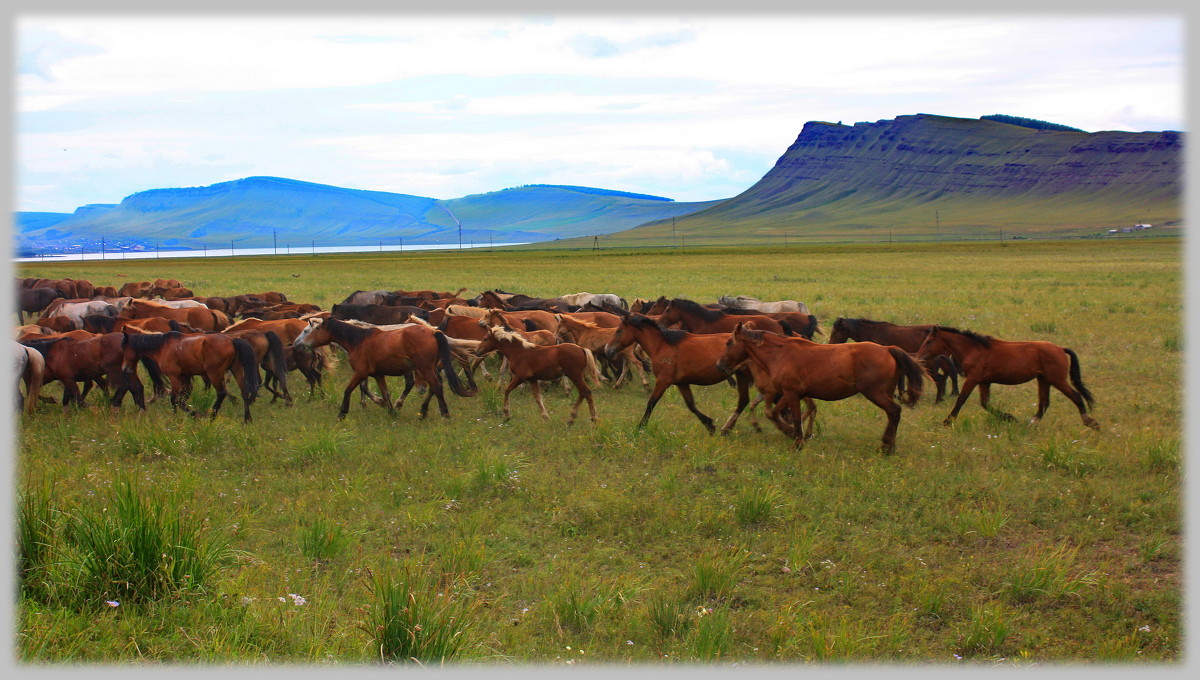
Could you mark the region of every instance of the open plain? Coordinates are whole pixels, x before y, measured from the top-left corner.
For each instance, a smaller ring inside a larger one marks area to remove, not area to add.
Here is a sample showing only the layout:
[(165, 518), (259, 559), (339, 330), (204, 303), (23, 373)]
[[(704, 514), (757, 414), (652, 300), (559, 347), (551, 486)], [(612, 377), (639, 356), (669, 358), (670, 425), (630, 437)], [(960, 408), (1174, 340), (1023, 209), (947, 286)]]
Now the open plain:
[[(543, 389), (551, 419), (542, 421), (527, 389), (513, 393), (511, 421), (500, 415), (501, 390), (489, 383), (473, 398), (448, 397), (451, 418), (418, 420), (412, 398), (394, 419), (371, 403), (335, 420), (348, 369), (344, 360), (314, 399), (294, 372), (291, 408), (261, 395), (248, 425), (229, 407), (213, 421), (173, 412), (163, 399), (139, 414), (129, 403), (112, 413), (95, 394), (81, 412), (45, 403), (16, 423), (15, 460), (24, 574), (16, 617), (18, 658), (29, 664), (118, 662), (365, 664), (416, 657), (426, 664), (612, 664), (856, 662), (1025, 665), (1058, 662), (1178, 663), (1182, 656), (1182, 244), (1176, 237), (1098, 240), (584, 251), (515, 250), (21, 264), (18, 275), (85, 278), (102, 285), (173, 276), (202, 296), (273, 290), (326, 309), (357, 289), (505, 290), (546, 297), (583, 291), (616, 293), (625, 298), (687, 297), (705, 303), (728, 293), (804, 301), (827, 333), (837, 316), (956, 326), (1010, 340), (1048, 340), (1077, 352), (1102, 430), (1088, 430), (1066, 398), (1054, 391), (1046, 418), (1032, 427), (1035, 385), (994, 387), (991, 402), (1018, 417), (1013, 423), (986, 414), (974, 394), (952, 427), (941, 426), (952, 402), (933, 403), (931, 384), (917, 407), (904, 410), (894, 456), (877, 451), (883, 415), (861, 397), (819, 405), (816, 436), (799, 452), (769, 424), (757, 433), (745, 418), (729, 436), (709, 436), (670, 390), (643, 431), (634, 430), (647, 398), (639, 384), (595, 388), (600, 421), (564, 425), (571, 398), (555, 385)], [(96, 535), (106, 532), (129, 546), (143, 529), (167, 523), (190, 549), (158, 569), (174, 575), (138, 590), (105, 577)], [(734, 406), (734, 389), (721, 384), (695, 389), (698, 407), (720, 422)], [(213, 393), (197, 388), (195, 406), (210, 405)]]

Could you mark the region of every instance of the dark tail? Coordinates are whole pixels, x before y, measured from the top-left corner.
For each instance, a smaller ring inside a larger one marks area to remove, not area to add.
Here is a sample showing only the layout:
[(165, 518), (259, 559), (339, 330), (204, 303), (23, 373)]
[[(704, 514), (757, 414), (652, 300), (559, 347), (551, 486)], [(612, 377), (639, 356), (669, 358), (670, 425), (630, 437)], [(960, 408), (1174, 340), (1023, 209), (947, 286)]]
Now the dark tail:
[(256, 358), (252, 349), (248, 342), (240, 338), (232, 338), (233, 345), (244, 374), (245, 398), (252, 403), (261, 386), (261, 377), (259, 373)]
[(804, 337), (807, 339), (812, 340), (815, 335), (819, 334), (824, 335), (823, 331), (819, 327), (818, 321), (815, 316), (810, 314), (808, 323), (800, 333)]
[(1080, 365), (1077, 355), (1071, 349), (1063, 348), (1069, 357), (1070, 361), (1069, 374), (1072, 385), (1078, 391), (1085, 401), (1088, 410), (1094, 409), (1094, 397), (1082, 382)]
[(521, 320), (527, 332), (533, 332), (541, 329), (530, 319), (526, 318)]
[(265, 334), (268, 341), (268, 353), (272, 360), (272, 370), (276, 378), (280, 390), (286, 395), (288, 394), (287, 381), (287, 363), (283, 348), (283, 345), (278, 335), (273, 331), (267, 331)]
[(460, 382), (455, 372), (454, 367), (453, 358), (450, 352), (449, 345), (444, 334), (440, 331), (435, 333), (435, 337), (437, 344), (443, 370), (448, 384), (453, 392), (460, 397), (469, 397), (477, 395), (477, 391), (469, 389)]
[(911, 407), (917, 403), (923, 391), (925, 371), (921, 366), (910, 354), (895, 346), (889, 346), (889, 351), (895, 360), (900, 379), (903, 386), (905, 397), (902, 401), (903, 405)]
[(790, 324), (785, 321), (780, 321), (780, 326), (781, 326), (785, 336), (794, 336), (797, 334), (793, 329)]

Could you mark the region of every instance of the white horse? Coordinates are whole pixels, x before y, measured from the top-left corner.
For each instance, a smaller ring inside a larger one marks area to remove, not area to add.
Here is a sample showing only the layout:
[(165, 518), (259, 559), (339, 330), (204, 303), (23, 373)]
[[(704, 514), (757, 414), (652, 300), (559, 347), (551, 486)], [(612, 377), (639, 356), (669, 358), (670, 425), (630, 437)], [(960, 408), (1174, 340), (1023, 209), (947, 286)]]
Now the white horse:
[(598, 308), (604, 307), (602, 305), (609, 304), (624, 309), (628, 309), (628, 306), (623, 299), (614, 294), (595, 294), (584, 292), (580, 293), (560, 296), (558, 299), (571, 306), (580, 307), (590, 304)]
[(722, 296), (718, 299), (718, 303), (726, 307), (753, 310), (766, 313), (798, 313), (809, 316), (809, 310), (804, 303), (793, 300), (786, 300), (767, 302), (752, 297), (738, 295), (740, 296)]
[[(18, 408), (23, 408), (28, 414), (32, 413), (40, 397), (40, 391), (45, 378), (45, 361), (41, 353), (34, 349), (21, 344), (14, 341), (14, 373), (17, 383), (17, 400)], [(22, 395), (19, 384), (24, 380), (26, 387), (26, 394)]]

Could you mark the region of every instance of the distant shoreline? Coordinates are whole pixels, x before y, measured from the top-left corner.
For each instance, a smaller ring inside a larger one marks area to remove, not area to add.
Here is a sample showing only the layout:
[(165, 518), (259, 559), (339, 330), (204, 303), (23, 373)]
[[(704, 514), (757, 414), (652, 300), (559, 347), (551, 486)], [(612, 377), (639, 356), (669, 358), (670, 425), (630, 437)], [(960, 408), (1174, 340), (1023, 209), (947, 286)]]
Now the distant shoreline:
[(394, 245), (372, 246), (337, 246), (268, 248), (227, 248), (174, 250), (164, 251), (151, 250), (137, 251), (111, 251), (87, 253), (57, 254), (32, 257), (12, 257), (11, 262), (46, 262), (101, 261), (132, 259), (155, 259), (166, 258), (260, 256), (374, 252), (402, 252), (464, 249), (469, 250), (508, 246), (525, 245), (530, 242), (497, 243), (462, 245), (456, 244)]

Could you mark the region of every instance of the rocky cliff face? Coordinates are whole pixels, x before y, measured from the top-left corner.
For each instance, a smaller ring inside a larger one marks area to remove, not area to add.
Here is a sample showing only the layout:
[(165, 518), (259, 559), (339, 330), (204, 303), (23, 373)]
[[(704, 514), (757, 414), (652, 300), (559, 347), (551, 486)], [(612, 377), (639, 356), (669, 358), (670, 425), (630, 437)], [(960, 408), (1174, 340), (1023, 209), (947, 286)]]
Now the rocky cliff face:
[[(1178, 132), (1085, 132), (1032, 129), (1006, 123), (918, 114), (879, 122), (850, 125), (807, 122), (795, 142), (760, 181), (735, 198), (689, 218), (689, 227), (702, 228), (709, 219), (731, 225), (743, 222), (755, 229), (767, 219), (791, 226), (902, 226), (914, 218), (926, 222), (941, 203), (962, 223), (1002, 221), (1007, 213), (1016, 224), (1037, 225), (1040, 213), (1051, 223), (1101, 224), (1181, 217), (1183, 134)], [(1138, 217), (1126, 213), (1136, 205)]]

